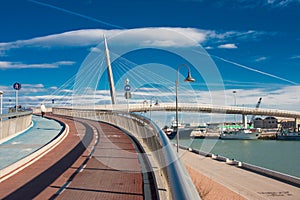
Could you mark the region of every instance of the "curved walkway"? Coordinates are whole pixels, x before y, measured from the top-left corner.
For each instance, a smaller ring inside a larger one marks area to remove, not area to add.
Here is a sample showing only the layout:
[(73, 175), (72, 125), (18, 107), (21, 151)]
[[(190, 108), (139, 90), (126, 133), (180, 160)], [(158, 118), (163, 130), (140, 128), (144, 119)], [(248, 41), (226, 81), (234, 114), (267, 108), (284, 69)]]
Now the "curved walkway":
[[(32, 118), (33, 123), (32, 127), (16, 136), (4, 142), (0, 143), (0, 170), (10, 165), (31, 154), (53, 140), (60, 132), (64, 128), (61, 124), (54, 120), (40, 117), (33, 115)], [(0, 175), (1, 178), (1, 172)]]
[(65, 140), (51, 151), (31, 165), (10, 178), (0, 183), (0, 199), (62, 199), (140, 199), (144, 199), (143, 178), (139, 158), (131, 139), (119, 129), (107, 124), (81, 119), (75, 119), (63, 118), (56, 116), (50, 116), (69, 125), (69, 133)]

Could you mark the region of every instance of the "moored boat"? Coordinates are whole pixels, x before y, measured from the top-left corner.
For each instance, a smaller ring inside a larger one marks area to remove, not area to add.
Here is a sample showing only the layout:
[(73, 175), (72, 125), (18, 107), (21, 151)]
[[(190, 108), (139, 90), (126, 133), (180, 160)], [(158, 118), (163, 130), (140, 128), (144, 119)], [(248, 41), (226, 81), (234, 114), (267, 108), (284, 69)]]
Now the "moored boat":
[(261, 129), (250, 129), (240, 128), (242, 129), (232, 130), (227, 130), (223, 131), (220, 135), (220, 139), (224, 139), (239, 140), (253, 140), (258, 139), (261, 133)]
[(300, 140), (300, 132), (294, 132), (286, 131), (282, 130), (282, 131), (276, 134), (276, 139), (279, 140)]
[[(188, 123), (190, 124), (186, 124), (182, 125), (183, 124), (178, 124), (179, 130), (178, 128), (179, 134), (179, 139), (189, 139), (197, 136), (201, 133), (206, 133), (206, 130), (207, 126), (203, 124), (194, 124)], [(170, 127), (166, 126), (162, 129), (165, 132), (169, 139), (174, 139), (177, 134), (177, 132), (176, 121), (173, 121), (171, 126)]]
[[(179, 128), (179, 138), (182, 139), (187, 139), (191, 138), (191, 134), (193, 130), (194, 129), (188, 128)], [(166, 134), (167, 135), (169, 139), (171, 139), (175, 138), (176, 134), (177, 136), (177, 132), (176, 128), (169, 128), (167, 129), (163, 129)], [(170, 131), (171, 130), (173, 131)]]

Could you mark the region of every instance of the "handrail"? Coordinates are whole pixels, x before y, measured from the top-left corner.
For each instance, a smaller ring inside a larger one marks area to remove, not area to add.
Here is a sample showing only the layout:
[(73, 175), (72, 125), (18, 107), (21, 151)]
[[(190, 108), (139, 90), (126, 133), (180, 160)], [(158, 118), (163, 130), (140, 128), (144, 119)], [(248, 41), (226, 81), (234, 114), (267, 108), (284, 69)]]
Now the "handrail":
[[(196, 112), (216, 113), (225, 114), (232, 114), (253, 115), (274, 116), (278, 117), (295, 118), (300, 118), (300, 112), (294, 111), (275, 109), (248, 107), (243, 107), (223, 105), (204, 104), (194, 103), (179, 103), (179, 111)], [(143, 104), (131, 104), (127, 105), (123, 104), (111, 105), (97, 105), (95, 109), (98, 110), (121, 110), (126, 111), (129, 109), (130, 112), (143, 112), (152, 110), (153, 111), (175, 111), (176, 107), (174, 103), (160, 103), (159, 105), (151, 107)], [(87, 107), (83, 105), (81, 109), (85, 109)], [(75, 108), (78, 109), (80, 108)]]
[(56, 114), (76, 117), (92, 119), (109, 123), (117, 126), (129, 132), (141, 143), (146, 144), (149, 152), (155, 159), (157, 164), (165, 177), (170, 199), (180, 200), (183, 199), (201, 199), (189, 175), (182, 164), (178, 156), (168, 138), (154, 122), (144, 116), (121, 111), (110, 111), (87, 109), (55, 108), (53, 108), (53, 113)]
[(2, 120), (3, 119), (7, 119), (15, 117), (20, 117), (28, 115), (31, 115), (32, 113), (32, 111), (23, 111), (21, 112), (14, 112), (0, 115), (0, 119)]
[(32, 123), (32, 111), (19, 111), (21, 112), (16, 112), (5, 114), (0, 115), (1, 126), (0, 127), (0, 141), (1, 143), (8, 140), (13, 137), (17, 136), (19, 134), (23, 131), (27, 129)]
[(159, 138), (162, 143), (166, 163), (169, 163), (167, 168), (168, 172), (167, 172), (172, 190), (172, 198), (181, 200), (182, 199), (200, 199), (200, 197), (188, 173), (180, 160), (178, 155), (175, 151), (170, 141), (166, 135), (158, 126), (158, 125), (151, 120), (142, 115), (130, 114), (139, 118), (143, 118), (149, 122), (154, 128), (155, 126), (155, 130), (158, 134), (157, 140)]

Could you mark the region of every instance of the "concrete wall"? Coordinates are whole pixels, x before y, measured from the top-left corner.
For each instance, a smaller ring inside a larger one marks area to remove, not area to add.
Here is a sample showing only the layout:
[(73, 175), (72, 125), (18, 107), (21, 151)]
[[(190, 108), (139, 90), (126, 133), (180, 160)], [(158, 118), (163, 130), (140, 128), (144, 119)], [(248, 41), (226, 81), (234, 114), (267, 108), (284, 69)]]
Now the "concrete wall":
[(1, 119), (0, 124), (0, 143), (1, 141), (1, 140), (6, 139), (13, 137), (19, 133), (27, 129), (32, 123), (32, 113), (30, 112), (28, 113), (16, 113), (16, 115), (11, 115), (10, 113), (10, 117), (5, 118), (5, 117), (0, 118)]
[[(32, 108), (33, 113), (36, 114), (41, 114), (41, 110), (38, 106), (37, 108)], [(52, 112), (52, 107), (46, 107), (46, 112)]]

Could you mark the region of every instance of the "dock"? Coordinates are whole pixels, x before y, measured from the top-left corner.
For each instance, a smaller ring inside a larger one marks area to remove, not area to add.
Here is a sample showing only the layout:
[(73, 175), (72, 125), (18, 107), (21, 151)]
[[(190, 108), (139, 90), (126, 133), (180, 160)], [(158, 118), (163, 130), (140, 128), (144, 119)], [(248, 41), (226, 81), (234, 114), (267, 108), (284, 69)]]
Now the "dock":
[(291, 200), (295, 200), (299, 199), (300, 195), (300, 188), (262, 175), (230, 165), (225, 162), (215, 160), (209, 157), (207, 157), (184, 150), (180, 150), (180, 155), (182, 162), (187, 166), (191, 168), (209, 179), (220, 184), (246, 199), (256, 200), (269, 199)]

